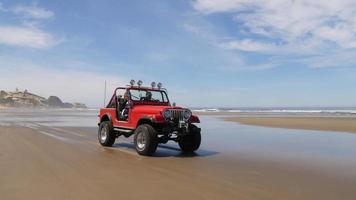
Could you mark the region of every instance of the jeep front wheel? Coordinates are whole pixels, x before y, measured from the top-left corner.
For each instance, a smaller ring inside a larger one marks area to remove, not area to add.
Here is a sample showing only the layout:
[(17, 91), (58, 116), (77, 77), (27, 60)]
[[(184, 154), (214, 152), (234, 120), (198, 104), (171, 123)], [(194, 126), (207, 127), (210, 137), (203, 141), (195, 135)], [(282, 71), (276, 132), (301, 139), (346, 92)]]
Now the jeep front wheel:
[(191, 125), (189, 134), (187, 135), (182, 136), (178, 139), (178, 143), (180, 147), (183, 152), (193, 152), (197, 150), (200, 146), (201, 142), (201, 136), (200, 129), (193, 125)]
[(98, 133), (98, 137), (99, 143), (103, 146), (111, 147), (114, 143), (116, 138), (115, 131), (114, 133), (113, 127), (110, 121), (104, 121), (100, 123)]
[(135, 147), (138, 154), (148, 156), (152, 155), (156, 151), (158, 144), (158, 139), (157, 134), (155, 130), (151, 125), (147, 124), (142, 124), (135, 130), (134, 141)]

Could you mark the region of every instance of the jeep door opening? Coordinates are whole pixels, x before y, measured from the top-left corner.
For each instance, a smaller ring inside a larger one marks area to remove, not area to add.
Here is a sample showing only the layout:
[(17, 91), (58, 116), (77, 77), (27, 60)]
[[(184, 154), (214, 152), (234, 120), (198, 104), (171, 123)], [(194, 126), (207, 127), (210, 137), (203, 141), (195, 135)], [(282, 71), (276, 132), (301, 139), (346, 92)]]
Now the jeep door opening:
[(199, 148), (201, 141), (201, 129), (197, 127), (194, 123), (200, 123), (199, 118), (188, 109), (172, 105), (169, 100), (166, 90), (162, 88), (160, 83), (157, 85), (153, 82), (150, 87), (142, 87), (142, 81), (138, 81), (138, 86), (134, 86), (133, 79), (130, 86), (116, 88), (110, 101), (106, 107), (100, 109), (99, 120), (98, 140), (101, 145), (111, 147), (115, 142), (116, 138), (122, 135), (126, 137), (134, 136), (134, 143), (136, 151), (141, 155), (152, 155), (156, 150), (159, 143), (166, 143), (170, 140), (177, 142), (183, 152), (194, 152)]

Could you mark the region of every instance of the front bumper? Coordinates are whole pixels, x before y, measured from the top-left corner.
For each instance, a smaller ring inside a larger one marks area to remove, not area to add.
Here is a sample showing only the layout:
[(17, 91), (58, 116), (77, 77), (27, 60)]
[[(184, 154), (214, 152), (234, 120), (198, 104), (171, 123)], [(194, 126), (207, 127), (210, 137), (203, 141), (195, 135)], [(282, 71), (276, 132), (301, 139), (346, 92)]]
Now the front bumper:
[[(162, 133), (165, 134), (171, 134), (173, 133), (179, 135), (186, 135), (188, 134), (192, 131), (201, 131), (201, 129), (196, 127), (197, 126), (191, 126), (191, 123), (189, 123), (184, 121), (180, 121), (178, 122), (171, 122), (167, 123), (163, 128), (162, 126)], [(198, 129), (199, 130), (196, 130), (194, 129)]]

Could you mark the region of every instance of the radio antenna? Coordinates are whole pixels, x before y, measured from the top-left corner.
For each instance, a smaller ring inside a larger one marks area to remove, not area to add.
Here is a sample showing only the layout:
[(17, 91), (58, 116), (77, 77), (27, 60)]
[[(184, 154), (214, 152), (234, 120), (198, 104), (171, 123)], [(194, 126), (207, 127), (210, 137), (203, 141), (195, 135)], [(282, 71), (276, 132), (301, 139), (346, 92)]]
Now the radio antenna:
[(107, 88), (106, 90), (107, 86), (106, 80), (105, 79), (104, 90), (104, 102), (102, 103), (104, 103), (103, 107), (105, 107), (106, 101), (106, 92)]

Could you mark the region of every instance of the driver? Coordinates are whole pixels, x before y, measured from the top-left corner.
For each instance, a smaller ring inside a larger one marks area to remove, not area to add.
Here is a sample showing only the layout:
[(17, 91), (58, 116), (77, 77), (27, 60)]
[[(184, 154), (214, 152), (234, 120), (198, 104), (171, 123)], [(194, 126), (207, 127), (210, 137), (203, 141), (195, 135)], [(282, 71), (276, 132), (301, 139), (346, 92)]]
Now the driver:
[(152, 93), (148, 91), (147, 90), (146, 95), (145, 101), (152, 101)]

